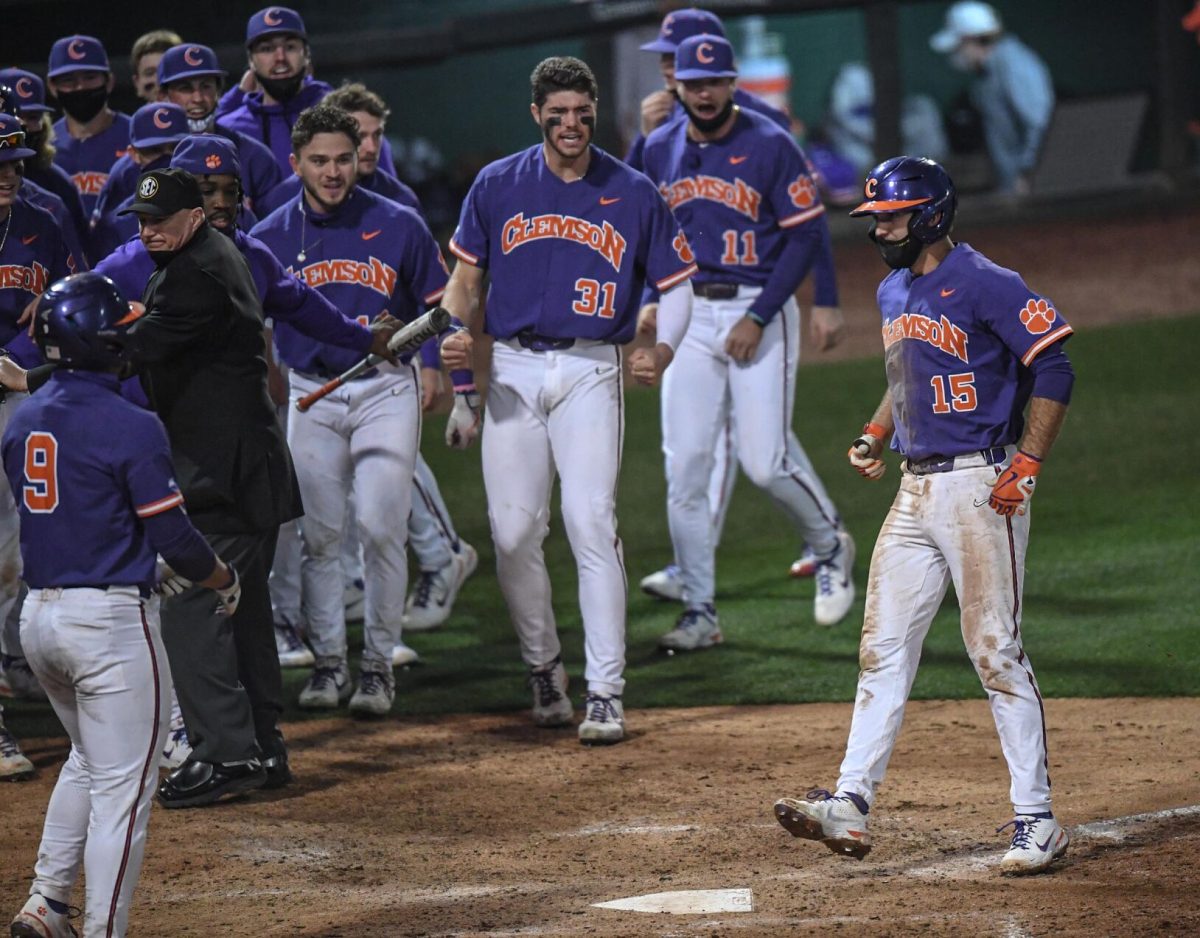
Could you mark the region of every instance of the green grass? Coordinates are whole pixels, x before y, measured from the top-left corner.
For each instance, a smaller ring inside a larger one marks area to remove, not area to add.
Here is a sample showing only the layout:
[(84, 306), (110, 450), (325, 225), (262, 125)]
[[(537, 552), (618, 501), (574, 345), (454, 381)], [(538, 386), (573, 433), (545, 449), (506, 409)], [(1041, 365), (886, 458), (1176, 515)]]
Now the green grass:
[[(1199, 450), (1193, 416), (1200, 393), (1200, 316), (1181, 319), (1098, 329), (1073, 337), (1069, 347), (1078, 377), (1070, 417), (1038, 487), (1029, 555), (1023, 633), (1042, 688), (1048, 696), (1200, 695), (1200, 510), (1197, 506)], [(727, 644), (699, 653), (665, 658), (654, 651), (657, 637), (671, 626), (679, 607), (650, 600), (635, 589), (638, 578), (670, 560), (656, 392), (630, 388), (619, 514), (630, 581), (626, 704), (635, 707), (850, 700), (854, 696), (863, 589), (871, 546), (899, 479), (895, 458), (882, 484), (866, 484), (844, 463), (846, 445), (872, 411), (884, 387), (878, 360), (802, 367), (798, 382), (797, 431), (859, 545), (858, 600), (848, 619), (832, 630), (812, 624), (812, 583), (788, 580), (786, 570), (797, 551), (796, 537), (764, 495), (740, 479), (718, 557), (718, 604)], [(424, 446), (462, 535), (480, 551), (480, 569), (464, 589), (448, 626), (408, 638), (425, 662), (400, 674), (397, 712), (497, 711), (528, 707), (523, 668), (495, 575), (477, 447), (465, 455), (440, 446), (440, 418), (434, 418)], [(982, 697), (979, 683), (963, 649), (952, 591), (930, 630), (913, 696), (920, 698)], [(583, 638), (576, 600), (576, 570), (557, 516), (545, 546), (567, 666), (581, 688)], [(43, 705), (5, 704), (17, 732), (33, 735), (49, 715)], [(285, 671), (288, 719), (303, 717), (293, 704), (305, 674)]]

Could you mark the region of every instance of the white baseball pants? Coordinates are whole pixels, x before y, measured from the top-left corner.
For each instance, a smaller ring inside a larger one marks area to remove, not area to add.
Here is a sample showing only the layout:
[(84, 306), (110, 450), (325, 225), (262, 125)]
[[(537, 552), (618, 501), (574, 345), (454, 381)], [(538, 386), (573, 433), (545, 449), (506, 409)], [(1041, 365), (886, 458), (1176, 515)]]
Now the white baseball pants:
[(766, 328), (754, 359), (746, 364), (733, 363), (725, 352), (726, 338), (760, 290), (742, 287), (737, 298), (721, 302), (695, 296), (690, 327), (664, 379), (661, 405), (668, 494), (668, 519), (676, 557), (681, 570), (685, 603), (690, 606), (712, 603), (715, 587), (715, 554), (719, 515), (711, 494), (716, 450), (732, 410), (732, 435), (737, 458), (749, 479), (768, 493), (819, 556), (830, 556), (837, 548), (838, 513), (791, 428), (799, 350), (799, 311), (792, 298)]
[[(19, 633), (19, 608), (14, 613), (21, 587), (22, 561), (20, 551), (19, 528), (19, 516), (10, 485), (0, 485), (0, 650), (3, 654), (19, 657), (23, 656)], [(15, 409), (30, 395), (20, 392), (9, 392), (0, 409), (0, 436), (2, 436)]]
[[(288, 437), (306, 511), (301, 526), (303, 541), (303, 609), (314, 654), (347, 658), (347, 645), (343, 602), (342, 545), (348, 498), (352, 491), (356, 507), (357, 533), (363, 547), (365, 608), (363, 660), (390, 664), (394, 646), (400, 639), (407, 584), (406, 543), (414, 464), (421, 430), (420, 404), (414, 367), (381, 370), (377, 375), (347, 383), (303, 413), (294, 409), (289, 419)], [(317, 380), (293, 371), (290, 378), (293, 403), (321, 385)]]
[(562, 653), (551, 603), (551, 589), (542, 546), (549, 529), (551, 491), (556, 472), (560, 479), (563, 520), (578, 572), (579, 600), (585, 638), (586, 676), (589, 691), (619, 696), (624, 688), (626, 581), (622, 546), (617, 534), (615, 504), (624, 428), (620, 349), (610, 344), (582, 343), (563, 351), (534, 352), (512, 342), (498, 341), (494, 347), (482, 442), (483, 470), (500, 583), (520, 641), (523, 660), (531, 667), (546, 665)]
[(435, 476), (422, 456), (418, 454), (414, 476), (412, 509), (408, 524), (409, 544), (420, 569), (429, 572), (440, 570), (448, 565), (458, 549), (459, 541), (451, 516), (442, 496)]
[(878, 537), (871, 561), (860, 651), (860, 672), (853, 718), (837, 789), (859, 794), (869, 802), (883, 776), (901, 726), (905, 705), (916, 674), (924, 639), (951, 581), (960, 602), (962, 635), (968, 653), (987, 695), (1011, 778), (1010, 795), (1016, 814), (1030, 814), (1050, 810), (1050, 785), (1045, 723), (1041, 695), (1030, 663), (1023, 650), (1020, 631), (1025, 558), (1029, 536), (1030, 514), (1003, 519), (985, 503), (999, 467), (987, 466), (919, 476), (904, 471), (899, 490)]
[(50, 798), (31, 891), (67, 904), (82, 867), (86, 883), (84, 938), (124, 935), (132, 896), (141, 869), (152, 797), (158, 781), (158, 761), (169, 727), (172, 681), (160, 634), (157, 598), (143, 601), (134, 587), (112, 587), (107, 590), (83, 588), (30, 590), (21, 616), (21, 635), (26, 655), (73, 744)]

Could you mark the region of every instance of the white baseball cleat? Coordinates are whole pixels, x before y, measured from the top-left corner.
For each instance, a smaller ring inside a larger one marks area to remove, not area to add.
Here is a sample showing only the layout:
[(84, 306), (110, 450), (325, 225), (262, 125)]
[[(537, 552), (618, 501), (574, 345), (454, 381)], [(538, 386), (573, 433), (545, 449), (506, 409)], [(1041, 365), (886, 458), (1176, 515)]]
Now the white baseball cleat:
[(578, 735), (581, 743), (599, 745), (618, 743), (625, 738), (625, 722), (621, 697), (617, 695), (607, 695), (588, 692), (585, 703), (585, 716), (578, 729)]
[(186, 761), (192, 750), (183, 717), (177, 701), (173, 703), (169, 732), (159, 762), (160, 768), (175, 769), (181, 766)]
[(1065, 854), (1069, 845), (1069, 837), (1066, 831), (1051, 814), (1037, 815), (1018, 815), (1011, 821), (997, 829), (998, 833), (1011, 826), (1015, 827), (1010, 848), (1001, 861), (1001, 873), (1009, 875), (1027, 875), (1043, 871), (1056, 859)]
[(534, 723), (540, 727), (557, 727), (571, 725), (574, 720), (574, 709), (568, 694), (568, 677), (560, 658), (556, 658), (553, 662), (540, 668), (530, 670), (527, 683), (533, 693), (533, 701), (532, 714)]
[(317, 658), (313, 672), (298, 696), (298, 706), (303, 709), (335, 709), (352, 695), (354, 691), (345, 660), (332, 656)]
[(414, 663), (419, 660), (419, 655), (416, 650), (406, 645), (402, 640), (397, 642), (393, 649), (392, 658), (392, 667), (403, 667)]
[(26, 658), (3, 655), (0, 660), (0, 696), (43, 701), (48, 701), (47, 694), (29, 665)]
[(10, 935), (14, 938), (78, 938), (78, 932), (68, 923), (72, 913), (60, 913), (51, 909), (45, 898), (37, 893), (31, 895), (23, 907), (10, 924)]
[(815, 789), (808, 792), (805, 800), (781, 798), (774, 806), (774, 813), (780, 824), (794, 836), (819, 841), (833, 852), (861, 860), (869, 853), (872, 844), (868, 829), (868, 805), (861, 796), (849, 793), (832, 793), (824, 789)]
[(280, 667), (284, 669), (310, 667), (315, 664), (315, 655), (305, 643), (296, 628), (290, 624), (275, 622), (274, 627), (277, 651)]
[(661, 636), (658, 642), (660, 648), (673, 651), (687, 651), (707, 648), (722, 642), (723, 638), (714, 606), (709, 604), (699, 607), (689, 608), (681, 614), (672, 630)]
[(427, 631), (436, 628), (445, 622), (451, 614), (454, 602), (463, 584), (476, 569), (478, 561), (477, 551), (467, 543), (460, 541), (458, 552), (453, 554), (450, 562), (441, 569), (434, 571), (420, 571), (419, 578), (409, 595), (401, 622), (403, 628), (408, 631)]
[(680, 569), (677, 565), (672, 564), (643, 578), (640, 582), (640, 588), (647, 594), (664, 601), (683, 601), (683, 586)]
[(390, 712), (395, 698), (395, 681), (390, 669), (383, 666), (364, 666), (360, 671), (359, 684), (349, 702), (349, 710), (354, 714), (366, 716), (385, 716)]
[(22, 752), (17, 740), (6, 727), (0, 715), (0, 781), (21, 781), (29, 778), (35, 773), (35, 768), (28, 758)]
[(853, 539), (848, 532), (841, 531), (838, 535), (838, 547), (832, 557), (818, 562), (815, 574), (816, 590), (814, 601), (814, 617), (817, 624), (824, 626), (834, 626), (847, 615), (854, 601), (855, 589), (852, 577), (852, 570), (855, 554), (855, 547)]

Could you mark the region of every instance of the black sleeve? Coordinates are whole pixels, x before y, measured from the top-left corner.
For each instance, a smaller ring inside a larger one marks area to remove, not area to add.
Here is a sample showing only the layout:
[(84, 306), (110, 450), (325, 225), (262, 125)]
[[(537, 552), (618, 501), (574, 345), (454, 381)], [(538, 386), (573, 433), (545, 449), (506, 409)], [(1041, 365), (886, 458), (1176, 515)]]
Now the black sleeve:
[(225, 327), (225, 312), (228, 301), (227, 293), (211, 274), (190, 264), (177, 270), (168, 270), (154, 292), (153, 306), (128, 331), (127, 345), (136, 364), (162, 361), (201, 341), (211, 341), (213, 330)]
[(27, 384), (29, 393), (35, 392), (48, 381), (51, 375), (58, 369), (58, 363), (48, 363), (29, 369), (26, 374)]

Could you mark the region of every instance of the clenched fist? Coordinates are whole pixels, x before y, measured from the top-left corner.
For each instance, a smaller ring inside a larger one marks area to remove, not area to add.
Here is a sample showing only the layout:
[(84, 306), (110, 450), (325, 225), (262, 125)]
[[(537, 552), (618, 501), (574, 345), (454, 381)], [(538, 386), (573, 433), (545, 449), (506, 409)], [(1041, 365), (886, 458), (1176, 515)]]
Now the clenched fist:
[(652, 387), (657, 385), (663, 373), (673, 359), (674, 353), (670, 346), (664, 343), (660, 343), (652, 348), (639, 348), (630, 354), (629, 360), (632, 377), (640, 384)]

